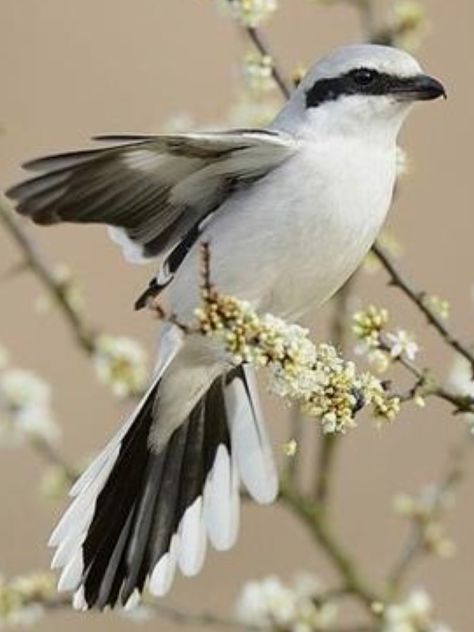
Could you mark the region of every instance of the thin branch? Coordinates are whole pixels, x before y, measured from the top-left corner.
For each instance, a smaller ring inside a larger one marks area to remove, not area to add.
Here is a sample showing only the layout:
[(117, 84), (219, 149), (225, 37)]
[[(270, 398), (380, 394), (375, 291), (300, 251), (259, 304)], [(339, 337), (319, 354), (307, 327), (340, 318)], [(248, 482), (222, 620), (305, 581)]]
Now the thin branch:
[(465, 358), (469, 363), (474, 374), (474, 354), (469, 345), (465, 343), (449, 329), (445, 323), (429, 306), (426, 302), (426, 293), (417, 289), (401, 272), (384, 249), (377, 242), (372, 249), (382, 265), (390, 275), (390, 284), (400, 289), (416, 306), (426, 318), (429, 324), (433, 326), (446, 343)]
[[(410, 390), (408, 395), (402, 396), (402, 401), (407, 401), (410, 394), (414, 396), (419, 392), (422, 396), (434, 396), (447, 402), (454, 406), (454, 413), (474, 413), (474, 398), (469, 395), (461, 395), (438, 383), (430, 373), (429, 369), (425, 368), (421, 368), (402, 354), (393, 359), (410, 372), (416, 379), (416, 383)], [(380, 336), (380, 349), (389, 353), (391, 349), (390, 345), (385, 341), (383, 336)]]
[(270, 50), (261, 33), (257, 28), (250, 26), (246, 26), (244, 29), (250, 39), (262, 56), (268, 56), (272, 61), (272, 76), (280, 91), (286, 100), (291, 96), (291, 91), (283, 75), (283, 74), (270, 51)]
[(15, 215), (10, 206), (3, 196), (0, 196), (0, 221), (21, 250), (24, 258), (24, 265), (36, 275), (63, 314), (71, 329), (79, 345), (86, 353), (90, 354), (94, 351), (95, 345), (96, 332), (85, 321), (82, 315), (73, 307), (68, 299), (66, 285), (56, 278), (54, 271), (45, 260), (42, 254), (19, 218)]

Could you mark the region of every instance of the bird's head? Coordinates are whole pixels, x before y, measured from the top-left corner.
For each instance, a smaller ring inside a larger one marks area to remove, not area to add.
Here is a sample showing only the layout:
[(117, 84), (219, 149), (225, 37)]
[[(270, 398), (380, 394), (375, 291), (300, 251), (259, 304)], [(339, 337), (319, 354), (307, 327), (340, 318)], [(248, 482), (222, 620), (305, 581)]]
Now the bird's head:
[(392, 47), (373, 45), (354, 45), (339, 49), (316, 63), (307, 73), (277, 120), (278, 125), (294, 133), (303, 128), (318, 134), (326, 132), (359, 133), (357, 132), (397, 134), (411, 106), (418, 101), (431, 100), (446, 95), (444, 87), (437, 79), (425, 74), (416, 60), (406, 52)]

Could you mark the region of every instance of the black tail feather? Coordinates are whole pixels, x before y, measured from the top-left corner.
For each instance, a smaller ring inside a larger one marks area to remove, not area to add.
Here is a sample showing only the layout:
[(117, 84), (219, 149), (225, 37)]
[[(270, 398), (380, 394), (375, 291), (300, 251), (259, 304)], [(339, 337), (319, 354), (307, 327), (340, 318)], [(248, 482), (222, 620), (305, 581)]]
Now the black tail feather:
[(123, 438), (117, 460), (102, 491), (98, 497), (93, 518), (83, 545), (84, 565), (84, 597), (88, 607), (112, 607), (120, 600), (124, 605), (136, 590), (141, 592), (147, 578), (161, 557), (165, 554), (186, 510), (202, 492), (206, 478), (213, 464), (218, 446), (223, 443), (230, 446), (223, 392), (223, 378), (218, 378), (205, 396), (192, 411), (187, 421), (176, 430), (164, 451), (157, 454), (150, 451), (148, 438), (152, 420), (152, 409), (159, 385), (152, 391), (134, 423)]

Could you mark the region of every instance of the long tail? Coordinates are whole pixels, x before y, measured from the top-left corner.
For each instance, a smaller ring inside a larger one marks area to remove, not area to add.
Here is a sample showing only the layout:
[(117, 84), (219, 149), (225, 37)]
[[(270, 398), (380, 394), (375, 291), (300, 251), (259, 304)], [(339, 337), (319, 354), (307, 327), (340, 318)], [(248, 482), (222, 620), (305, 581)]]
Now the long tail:
[(239, 521), (239, 486), (240, 480), (254, 499), (262, 504), (272, 502), (277, 494), (277, 477), (253, 382), (253, 375), (246, 369), (240, 367), (216, 379), (185, 421), (172, 435), (164, 449), (157, 454), (148, 446), (154, 401), (159, 393), (162, 370), (133, 415), (77, 482), (71, 491), (74, 500), (51, 536), (50, 545), (57, 547), (52, 564), (53, 568), (62, 568), (58, 589), (74, 591), (74, 606), (79, 609), (112, 607), (118, 603), (126, 604), (142, 591), (147, 580), (151, 594), (162, 596), (169, 590), (177, 567), (187, 576), (194, 576), (202, 568), (208, 538), (216, 550), (226, 550), (235, 543)]

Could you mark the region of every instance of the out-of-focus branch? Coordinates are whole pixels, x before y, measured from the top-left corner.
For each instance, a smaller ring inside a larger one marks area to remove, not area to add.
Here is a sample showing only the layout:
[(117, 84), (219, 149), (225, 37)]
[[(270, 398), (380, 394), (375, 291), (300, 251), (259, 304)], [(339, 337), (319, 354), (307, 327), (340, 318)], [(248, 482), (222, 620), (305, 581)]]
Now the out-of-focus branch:
[(25, 267), (31, 270), (43, 285), (62, 313), (70, 327), (79, 345), (86, 353), (90, 354), (94, 351), (96, 334), (94, 330), (85, 320), (83, 316), (71, 304), (67, 295), (67, 288), (64, 283), (57, 279), (53, 269), (48, 264), (34, 241), (29, 235), (22, 222), (14, 213), (4, 197), (0, 195), (0, 220), (6, 230), (14, 240), (23, 254)]
[[(325, 506), (329, 498), (330, 486), (333, 480), (333, 471), (337, 449), (339, 444), (339, 437), (335, 435), (324, 434), (320, 437), (319, 448), (319, 456), (317, 469), (316, 473), (314, 494), (317, 501)], [(333, 303), (333, 315), (331, 319), (331, 341), (342, 354), (346, 352), (348, 330), (347, 323), (350, 299), (355, 279), (354, 274), (339, 291), (334, 298)]]
[[(204, 626), (222, 629), (235, 629), (246, 630), (252, 632), (264, 632), (270, 629), (266, 626), (244, 624), (236, 619), (222, 617), (213, 613), (201, 612), (192, 612), (176, 607), (161, 604), (155, 601), (147, 600), (144, 605), (149, 610), (161, 619), (184, 626)], [(30, 603), (40, 605), (49, 611), (55, 612), (71, 608), (71, 602), (69, 598), (55, 597), (50, 599), (32, 599)], [(358, 625), (347, 627), (331, 627), (331, 632), (375, 632), (375, 628), (365, 625)], [(319, 632), (316, 627), (313, 632)]]
[[(412, 566), (426, 551), (424, 534), (425, 530), (425, 523), (422, 519), (414, 522), (412, 531), (392, 569), (388, 576), (388, 593), (393, 596), (397, 595), (409, 570)], [(455, 489), (462, 481), (465, 474), (465, 461), (472, 442), (464, 439), (453, 449), (448, 466), (444, 475), (437, 484), (430, 513), (430, 519), (436, 519), (441, 512), (443, 507), (443, 500), (447, 494)]]
[(465, 358), (469, 362), (474, 374), (474, 354), (469, 345), (460, 340), (460, 338), (449, 329), (445, 323), (426, 302), (426, 292), (418, 290), (408, 278), (403, 274), (384, 249), (380, 245), (376, 243), (372, 250), (390, 276), (390, 285), (397, 287), (402, 291), (426, 318), (429, 324), (436, 330), (446, 343)]
[(361, 575), (356, 563), (338, 540), (327, 520), (326, 513), (320, 504), (315, 500), (304, 495), (286, 481), (282, 479), (280, 487), (280, 501), (291, 509), (294, 514), (298, 516), (308, 528), (310, 533), (314, 539), (321, 547), (333, 564), (341, 579), (345, 590), (361, 602), (366, 608), (371, 617), (374, 617), (373, 604), (381, 601), (378, 595)]
[[(239, 621), (218, 616), (211, 613), (190, 612), (179, 608), (163, 605), (153, 601), (145, 604), (145, 607), (162, 619), (175, 623), (183, 625), (204, 626), (232, 629), (247, 629), (253, 631), (259, 631), (265, 629), (259, 626), (243, 626)], [(59, 611), (63, 609), (71, 610), (71, 600), (67, 597), (52, 597), (54, 598), (42, 600), (32, 599), (30, 604), (39, 604), (48, 611)], [(350, 630), (349, 632), (358, 632)]]
[(68, 483), (73, 484), (81, 473), (69, 463), (59, 452), (56, 448), (47, 441), (40, 437), (36, 437), (31, 439), (30, 443), (34, 451), (42, 457), (49, 465), (56, 466), (62, 470)]

